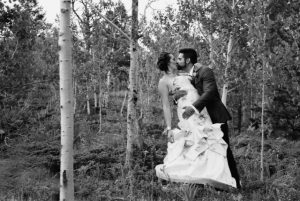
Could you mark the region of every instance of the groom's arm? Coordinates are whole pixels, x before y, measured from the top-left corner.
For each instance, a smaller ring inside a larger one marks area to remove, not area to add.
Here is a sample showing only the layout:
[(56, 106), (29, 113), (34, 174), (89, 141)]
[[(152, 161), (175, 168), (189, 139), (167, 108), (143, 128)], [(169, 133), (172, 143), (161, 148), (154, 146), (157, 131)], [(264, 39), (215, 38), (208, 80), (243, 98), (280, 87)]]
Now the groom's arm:
[[(199, 110), (197, 111), (202, 111), (203, 108), (212, 101), (214, 101), (218, 95), (218, 91), (217, 86), (215, 79), (214, 73), (213, 73), (212, 69), (211, 69), (207, 67), (203, 69), (201, 77), (202, 75), (203, 79), (203, 92), (199, 98), (198, 99), (198, 100), (193, 103), (193, 106), (197, 108)], [(196, 88), (199, 86), (195, 86)]]
[[(212, 101), (214, 101), (218, 96), (218, 91), (214, 75), (213, 71), (209, 68), (208, 67), (201, 70), (197, 73), (202, 73), (199, 76), (203, 77), (203, 92), (196, 102), (195, 100), (195, 102), (192, 105), (195, 107), (186, 107), (186, 108), (182, 115), (184, 119), (187, 119), (196, 112), (194, 109), (195, 108), (200, 112), (202, 111), (204, 107)], [(202, 87), (198, 85), (195, 86), (196, 89), (200, 87)]]

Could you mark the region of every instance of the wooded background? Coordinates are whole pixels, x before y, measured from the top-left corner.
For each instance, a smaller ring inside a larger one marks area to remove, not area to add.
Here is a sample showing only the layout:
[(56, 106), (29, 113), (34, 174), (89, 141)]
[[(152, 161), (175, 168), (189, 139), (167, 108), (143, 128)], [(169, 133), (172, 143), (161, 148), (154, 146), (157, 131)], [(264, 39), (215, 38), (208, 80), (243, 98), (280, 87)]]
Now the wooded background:
[[(135, 28), (138, 32), (134, 36), (137, 40), (135, 68), (136, 84), (132, 89), (135, 94), (129, 94), (130, 45), (132, 34), (132, 14), (127, 12), (122, 2), (108, 0), (102, 1), (77, 0), (72, 2), (73, 13), (71, 23), (73, 42), (73, 77), (75, 121), (74, 126), (74, 145), (75, 153), (74, 164), (75, 196), (77, 200), (185, 200), (197, 188), (173, 184), (170, 191), (162, 191), (161, 182), (157, 180), (154, 170), (155, 165), (160, 164), (165, 156), (167, 139), (161, 133), (165, 127), (160, 99), (157, 90), (158, 81), (162, 74), (155, 66), (159, 52), (166, 51), (176, 54), (181, 47), (194, 47), (199, 53), (199, 62), (213, 68), (222, 98), (234, 119), (229, 122), (233, 152), (236, 158), (244, 187), (241, 198), (233, 193), (217, 193), (211, 188), (202, 188), (197, 200), (299, 200), (300, 180), (299, 160), (300, 152), (299, 134), (300, 130), (300, 63), (299, 59), (300, 37), (300, 0), (207, 0), (195, 1), (177, 0), (177, 7), (168, 7), (162, 12), (157, 12), (151, 20), (141, 15)], [(59, 33), (57, 25), (46, 23), (44, 19), (45, 15), (35, 0), (0, 1), (0, 167), (0, 200), (57, 200), (59, 191), (59, 176), (60, 130), (58, 41)], [(127, 102), (128, 96), (135, 101), (134, 133), (136, 134), (133, 150), (133, 175), (129, 178), (124, 167), (127, 143)], [(262, 131), (265, 138), (263, 163), (265, 179), (260, 182), (260, 152)], [(136, 188), (129, 188), (129, 182)]]

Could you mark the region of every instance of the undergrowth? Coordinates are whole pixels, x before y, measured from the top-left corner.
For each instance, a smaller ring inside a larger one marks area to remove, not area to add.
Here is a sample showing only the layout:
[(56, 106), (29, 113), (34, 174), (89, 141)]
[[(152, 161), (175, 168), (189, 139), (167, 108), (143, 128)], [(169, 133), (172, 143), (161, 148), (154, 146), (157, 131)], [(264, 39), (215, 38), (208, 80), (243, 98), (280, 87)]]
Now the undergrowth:
[[(300, 200), (300, 170), (299, 166), (300, 152), (300, 142), (287, 140), (283, 138), (277, 139), (268, 138), (265, 142), (264, 151), (264, 182), (260, 181), (260, 131), (245, 131), (238, 135), (231, 133), (231, 145), (238, 165), (243, 187), (242, 191), (222, 191), (206, 186), (164, 182), (156, 177), (154, 169), (156, 165), (161, 164), (166, 153), (167, 138), (161, 134), (164, 124), (156, 119), (163, 119), (161, 109), (154, 107), (153, 118), (142, 124), (141, 131), (142, 147), (134, 147), (133, 176), (131, 181), (124, 166), (126, 143), (126, 117), (120, 115), (118, 107), (119, 104), (110, 103), (110, 109), (104, 108), (101, 125), (101, 131), (99, 131), (99, 115), (94, 113), (89, 118), (83, 112), (77, 115), (75, 119), (76, 129), (74, 139), (74, 146), (75, 152), (74, 161), (75, 196), (78, 201), (98, 200), (109, 201), (115, 200), (164, 201), (183, 200), (187, 201), (194, 200), (240, 200), (251, 201), (264, 200), (269, 201), (278, 200), (287, 201)], [(11, 124), (7, 142), (1, 141), (0, 148), (1, 152), (0, 163), (0, 200), (59, 200), (59, 172), (60, 164), (59, 151), (60, 145), (59, 114), (53, 103), (57, 100), (48, 100), (53, 102), (51, 107), (43, 107), (37, 110), (29, 112), (29, 107), (19, 111), (13, 110), (5, 110), (5, 117), (1, 119), (2, 125)], [(134, 185), (133, 193), (130, 193), (129, 185), (132, 181)], [(27, 111), (29, 115), (33, 120), (26, 118)], [(4, 127), (7, 131), (8, 126)]]

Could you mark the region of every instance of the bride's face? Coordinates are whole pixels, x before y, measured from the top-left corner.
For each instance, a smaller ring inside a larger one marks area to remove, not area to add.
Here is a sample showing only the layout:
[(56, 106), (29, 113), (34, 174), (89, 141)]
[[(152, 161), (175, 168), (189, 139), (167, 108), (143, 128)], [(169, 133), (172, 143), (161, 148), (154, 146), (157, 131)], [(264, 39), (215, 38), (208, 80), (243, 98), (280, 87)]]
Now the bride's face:
[(171, 53), (170, 56), (170, 61), (168, 65), (168, 68), (170, 72), (175, 72), (173, 71), (177, 70), (176, 62), (175, 58)]

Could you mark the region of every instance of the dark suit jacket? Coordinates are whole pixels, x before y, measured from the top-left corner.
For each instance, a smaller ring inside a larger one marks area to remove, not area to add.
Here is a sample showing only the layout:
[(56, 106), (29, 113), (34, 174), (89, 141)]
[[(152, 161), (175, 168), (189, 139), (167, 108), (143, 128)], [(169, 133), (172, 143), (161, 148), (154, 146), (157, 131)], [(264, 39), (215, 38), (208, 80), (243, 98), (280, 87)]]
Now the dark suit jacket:
[(193, 104), (195, 108), (197, 108), (199, 112), (205, 107), (206, 107), (209, 114), (213, 123), (225, 123), (229, 120), (231, 120), (231, 117), (228, 111), (222, 102), (218, 91), (216, 82), (213, 71), (208, 67), (204, 66), (197, 68), (195, 66), (193, 75), (195, 75), (193, 79), (192, 78), (192, 83), (197, 90), (200, 97), (197, 101)]

